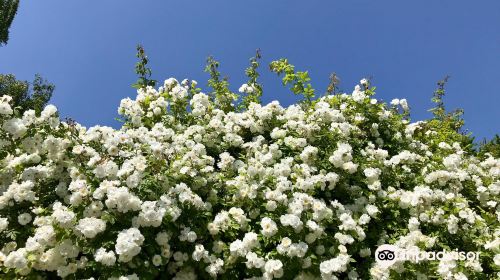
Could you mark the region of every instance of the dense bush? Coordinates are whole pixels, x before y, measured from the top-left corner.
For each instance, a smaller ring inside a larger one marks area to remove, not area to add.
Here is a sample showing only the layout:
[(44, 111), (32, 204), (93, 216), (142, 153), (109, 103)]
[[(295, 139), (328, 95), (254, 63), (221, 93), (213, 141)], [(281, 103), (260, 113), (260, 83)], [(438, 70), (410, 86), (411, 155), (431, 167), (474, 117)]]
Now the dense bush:
[[(338, 279), (426, 279), (430, 276), (445, 279), (483, 279), (499, 277), (500, 257), (500, 160), (487, 155), (481, 161), (457, 142), (462, 136), (451, 128), (444, 138), (438, 121), (410, 123), (408, 103), (403, 99), (386, 104), (374, 98), (374, 91), (365, 79), (349, 94), (330, 94), (316, 99), (306, 72), (298, 72), (285, 60), (273, 62), (270, 70), (284, 75), (283, 81), (294, 93), (305, 95), (301, 103), (284, 108), (277, 101), (266, 105), (258, 104), (263, 89), (257, 82), (257, 60), (252, 60), (252, 66), (246, 71), (251, 80), (240, 88), (244, 101), (236, 102), (237, 95), (229, 91), (227, 81), (219, 78), (216, 61), (209, 61), (211, 94), (201, 93), (195, 81), (168, 79), (158, 90), (150, 86), (139, 86), (136, 99), (123, 99), (118, 110), (125, 122), (120, 129), (98, 126), (87, 129), (72, 121), (60, 122), (55, 106), (49, 105), (38, 115), (31, 109), (21, 114), (10, 106), (10, 96), (0, 97), (0, 246), (0, 278), (5, 279), (30, 279), (64, 277), (71, 279), (210, 279)], [(459, 250), (480, 252), (480, 259), (473, 261), (405, 261), (386, 267), (375, 263), (374, 252), (377, 246), (384, 243), (423, 250)]]

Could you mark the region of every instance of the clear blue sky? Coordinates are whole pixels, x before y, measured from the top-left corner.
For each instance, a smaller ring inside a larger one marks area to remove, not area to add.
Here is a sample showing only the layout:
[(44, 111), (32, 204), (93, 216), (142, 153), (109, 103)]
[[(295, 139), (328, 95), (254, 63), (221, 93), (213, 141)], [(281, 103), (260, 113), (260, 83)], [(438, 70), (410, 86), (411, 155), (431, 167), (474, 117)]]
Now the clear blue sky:
[(412, 120), (419, 120), (429, 117), (430, 99), (436, 82), (447, 74), (451, 76), (445, 101), (448, 108), (462, 107), (465, 111), (466, 127), (480, 140), (500, 132), (500, 0), (466, 1), (452, 0), (432, 1), (355, 1), (291, 1), (282, 0), (240, 1), (228, 0), (192, 1), (188, 0), (168, 1), (142, 1), (108, 0), (76, 1), (58, 0), (32, 1), (22, 0), (20, 8), (12, 26), (9, 44), (0, 48), (0, 73), (12, 73), (22, 79), (32, 80), (35, 73), (39, 73), (57, 86), (52, 102), (58, 106), (63, 117), (70, 116), (86, 126), (100, 124), (118, 127), (116, 110), (122, 98), (136, 95), (130, 86), (136, 79), (134, 71), (136, 44), (143, 43), (150, 58), (154, 78), (162, 81), (169, 77), (197, 79), (204, 88), (208, 76), (203, 71), (206, 56), (213, 55), (222, 63), (221, 71), (228, 76), (235, 92), (245, 80), (244, 71), (256, 48), (261, 48), (263, 56), (264, 101), (278, 100), (287, 106), (296, 99), (280, 85), (279, 79), (267, 71), (267, 63), (282, 57), (288, 58), (298, 70), (309, 69), (314, 87), (321, 93), (326, 88), (329, 73), (335, 70), (341, 79), (341, 88), (350, 92), (354, 85), (363, 77), (372, 76), (378, 99), (407, 98), (412, 108)]

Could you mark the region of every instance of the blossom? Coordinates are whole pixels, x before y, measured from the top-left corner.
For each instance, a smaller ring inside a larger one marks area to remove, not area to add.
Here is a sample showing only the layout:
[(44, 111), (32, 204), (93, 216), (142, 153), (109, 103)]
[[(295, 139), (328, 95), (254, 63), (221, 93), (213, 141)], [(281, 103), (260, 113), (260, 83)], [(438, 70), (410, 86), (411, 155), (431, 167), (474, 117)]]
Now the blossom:
[[(28, 213), (23, 213), (18, 216), (18, 221), (20, 225), (25, 225), (32, 221), (32, 216)], [(1, 230), (1, 225), (0, 228)]]
[(106, 222), (100, 219), (92, 217), (88, 218), (84, 218), (78, 221), (78, 223), (75, 227), (75, 229), (82, 233), (86, 238), (94, 238), (98, 233), (103, 232), (106, 228)]
[(107, 251), (103, 248), (99, 248), (96, 252), (94, 257), (96, 261), (101, 263), (106, 266), (110, 266), (114, 265), (116, 261), (116, 257), (113, 251)]
[(278, 230), (276, 223), (271, 219), (267, 217), (263, 217), (261, 222), (260, 224), (262, 228), (262, 231), (261, 231), (264, 236), (271, 237), (275, 234)]
[(9, 224), (8, 218), (0, 218), (0, 232), (1, 232), (8, 228), (8, 224)]
[(19, 269), (23, 269), (27, 267), (28, 266), (27, 253), (26, 249), (22, 248), (20, 249), (9, 253), (4, 262), (5, 267), (10, 268)]
[(240, 94), (241, 93), (245, 93), (249, 94), (254, 92), (254, 87), (247, 84), (243, 84), (239, 89)]
[(289, 214), (285, 214), (280, 217), (280, 221), (282, 225), (286, 226), (290, 226), (295, 229), (297, 230), (301, 228), (303, 223), (300, 219), (300, 218), (295, 215)]
[(320, 265), (320, 270), (323, 276), (324, 275), (330, 275), (335, 272), (342, 272), (346, 270), (347, 269), (347, 265), (349, 261), (349, 255), (347, 255), (341, 254), (334, 258), (323, 262)]
[(0, 102), (0, 114), (5, 115), (10, 115), (14, 112), (13, 111), (11, 107), (8, 103), (4, 102)]
[(272, 259), (267, 261), (264, 267), (266, 275), (268, 275), (272, 278), (281, 278), (283, 275), (283, 265), (281, 261), (279, 260), (274, 260)]
[(131, 260), (135, 256), (140, 253), (141, 249), (141, 245), (142, 245), (145, 239), (141, 232), (136, 228), (132, 228), (121, 231), (119, 234), (116, 241), (115, 250), (119, 257), (119, 262), (127, 262)]

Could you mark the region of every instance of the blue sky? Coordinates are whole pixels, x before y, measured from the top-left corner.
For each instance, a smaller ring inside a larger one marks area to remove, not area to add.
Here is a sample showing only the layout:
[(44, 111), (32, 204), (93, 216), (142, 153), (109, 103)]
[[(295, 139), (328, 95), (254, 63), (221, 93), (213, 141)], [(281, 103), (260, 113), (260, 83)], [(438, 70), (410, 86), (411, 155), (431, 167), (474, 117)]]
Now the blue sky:
[(0, 48), (0, 73), (12, 73), (21, 79), (33, 80), (34, 74), (39, 73), (57, 86), (51, 102), (58, 106), (62, 116), (70, 116), (86, 126), (99, 124), (117, 127), (116, 110), (122, 98), (136, 95), (130, 85), (134, 82), (135, 46), (139, 43), (144, 45), (150, 59), (154, 78), (161, 81), (169, 77), (196, 79), (206, 89), (207, 74), (203, 72), (206, 56), (213, 55), (222, 63), (221, 70), (229, 79), (235, 92), (245, 80), (244, 71), (256, 48), (261, 48), (263, 55), (262, 80), (264, 84), (264, 101), (278, 100), (287, 106), (297, 99), (282, 87), (278, 78), (267, 70), (267, 63), (284, 56), (300, 70), (309, 70), (314, 88), (321, 93), (326, 88), (329, 73), (335, 71), (341, 77), (341, 88), (349, 92), (361, 78), (371, 76), (373, 85), (377, 86), (377, 98), (389, 101), (394, 98), (407, 98), (412, 108), (412, 120), (420, 120), (429, 117), (430, 99), (436, 82), (447, 74), (451, 76), (445, 101), (449, 109), (461, 107), (465, 110), (466, 127), (478, 138), (490, 138), (496, 133), (500, 133), (500, 87), (498, 83), (500, 71), (500, 1), (462, 1), (458, 0), (426, 1), (316, 1), (266, 0), (252, 1), (192, 1), (188, 0), (168, 1), (93, 0), (85, 1), (48, 0), (44, 1), (21, 1), (20, 8), (12, 26), (9, 44)]

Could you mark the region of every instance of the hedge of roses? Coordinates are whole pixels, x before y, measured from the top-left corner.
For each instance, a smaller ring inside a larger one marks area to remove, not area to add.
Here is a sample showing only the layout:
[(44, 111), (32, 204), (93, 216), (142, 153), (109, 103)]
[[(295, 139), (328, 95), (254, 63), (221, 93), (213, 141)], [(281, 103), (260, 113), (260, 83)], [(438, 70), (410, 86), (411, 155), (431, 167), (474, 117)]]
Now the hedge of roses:
[[(410, 123), (406, 100), (394, 100), (389, 104), (376, 100), (365, 79), (351, 94), (333, 94), (284, 108), (277, 101), (266, 104), (250, 103), (246, 109), (221, 110), (221, 100), (196, 88), (196, 82), (170, 78), (158, 89), (147, 87), (139, 89), (136, 99), (123, 99), (118, 110), (125, 121), (120, 130), (102, 126), (86, 128), (72, 121), (60, 121), (56, 108), (50, 104), (39, 115), (30, 110), (21, 114), (11, 107), (9, 95), (0, 98), (0, 279), (7, 279), (216, 279), (465, 279), (483, 279), (500, 277), (500, 160), (490, 157), (480, 160), (456, 143), (437, 140), (439, 135), (425, 122)], [(481, 252), (477, 260), (400, 261), (387, 268), (375, 262), (374, 252), (379, 244), (394, 244), (400, 247), (431, 251), (446, 249)], [(251, 84), (245, 84), (239, 90), (249, 95), (257, 89)]]

